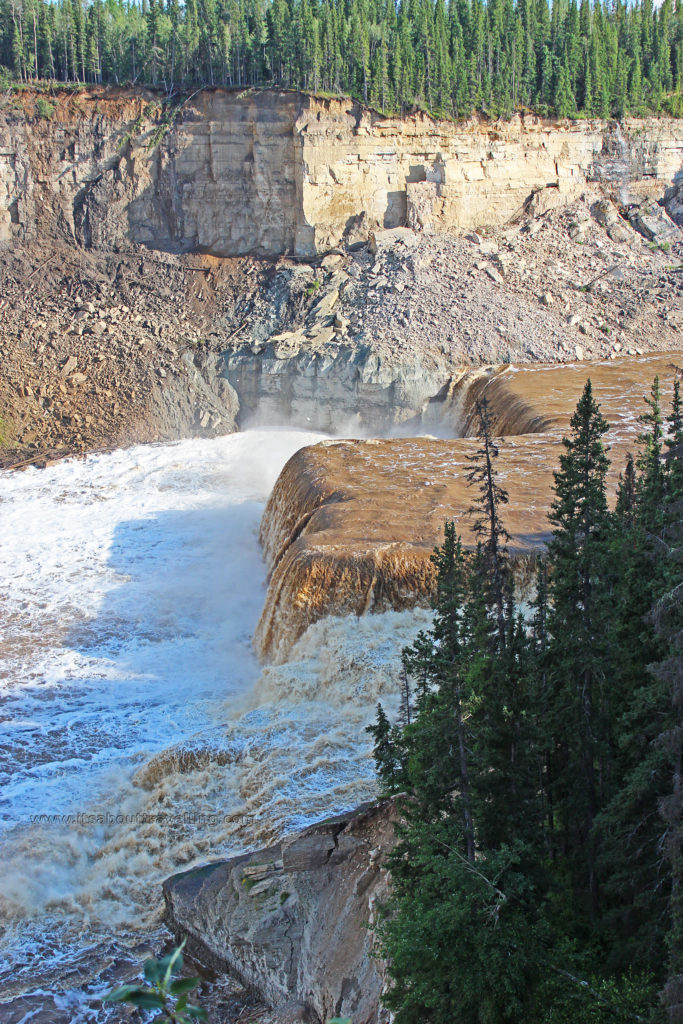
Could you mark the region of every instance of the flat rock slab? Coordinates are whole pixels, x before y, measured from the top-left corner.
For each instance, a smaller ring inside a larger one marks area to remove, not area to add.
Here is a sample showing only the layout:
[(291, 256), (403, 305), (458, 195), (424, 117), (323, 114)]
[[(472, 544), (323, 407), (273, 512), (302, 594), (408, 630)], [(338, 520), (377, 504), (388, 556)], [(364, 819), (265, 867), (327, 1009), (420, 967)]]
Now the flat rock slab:
[[(311, 623), (327, 615), (358, 614), (410, 607), (430, 602), (434, 583), (430, 554), (443, 537), (443, 523), (453, 519), (467, 546), (474, 543), (470, 510), (475, 496), (466, 479), (479, 443), (473, 436), (455, 440), (419, 437), (381, 440), (333, 440), (300, 450), (285, 466), (275, 486), (262, 520), (261, 538), (271, 574), (265, 606), (255, 636), (261, 655), (274, 662), (284, 660), (290, 647)], [(466, 394), (452, 397), (463, 406), (467, 430), (476, 430), (476, 400), (486, 396), (500, 440), (499, 478), (510, 494), (504, 516), (521, 589), (531, 575), (535, 558), (549, 538), (548, 514), (554, 470), (558, 467), (562, 440), (587, 378), (591, 377), (598, 400), (611, 427), (608, 440), (612, 450), (612, 488), (639, 431), (638, 419), (655, 374), (660, 376), (665, 396), (669, 395), (676, 367), (683, 364), (681, 352), (663, 355), (620, 359), (600, 364), (496, 369), (470, 380)]]

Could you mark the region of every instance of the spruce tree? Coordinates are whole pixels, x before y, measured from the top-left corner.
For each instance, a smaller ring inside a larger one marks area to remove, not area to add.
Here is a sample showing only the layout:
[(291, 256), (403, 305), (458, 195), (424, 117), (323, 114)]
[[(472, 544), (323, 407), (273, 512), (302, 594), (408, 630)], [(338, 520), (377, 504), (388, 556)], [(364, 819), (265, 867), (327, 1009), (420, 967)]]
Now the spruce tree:
[(650, 396), (644, 399), (649, 410), (639, 418), (644, 429), (639, 438), (641, 452), (638, 462), (640, 473), (638, 485), (638, 511), (640, 520), (646, 530), (651, 530), (655, 528), (661, 512), (664, 489), (663, 450), (663, 419), (661, 409), (661, 394), (659, 378), (655, 377), (652, 386)]
[(374, 741), (373, 752), (377, 773), (384, 793), (392, 793), (396, 791), (399, 785), (399, 773), (398, 752), (394, 730), (380, 702), (377, 703), (377, 715), (375, 723), (367, 727), (366, 731), (371, 735)]
[(589, 892), (592, 914), (598, 914), (599, 890), (594, 853), (588, 840), (603, 797), (602, 788), (609, 775), (607, 734), (609, 696), (605, 687), (610, 649), (611, 607), (606, 565), (610, 528), (606, 489), (608, 459), (603, 439), (608, 427), (594, 398), (590, 378), (570, 422), (570, 436), (564, 439), (559, 469), (555, 474), (555, 496), (549, 517), (555, 529), (549, 546), (550, 598), (549, 632), (552, 638), (551, 691), (548, 726), (564, 739), (556, 744), (553, 760), (553, 804), (562, 830), (564, 853), (573, 858), (577, 893)]
[(676, 114), (683, 109), (683, 15), (666, 0), (657, 10), (649, 0), (634, 8), (581, 1), (511, 0), (409, 0), (395, 7), (359, 0), (338, 4), (330, 0), (195, 0), (145, 0), (139, 4), (37, 0), (1, 0), (0, 61), (20, 82), (40, 76), (72, 81), (134, 82), (162, 87), (168, 95), (204, 86), (284, 86), (345, 92), (393, 114), (421, 103), (433, 113), (465, 118), (474, 108), (494, 116), (527, 107), (564, 116), (638, 113), (666, 110)]
[(479, 495), (477, 502), (469, 510), (474, 519), (473, 530), (481, 545), (481, 555), (484, 561), (484, 573), (486, 581), (487, 603), (494, 610), (500, 648), (504, 650), (506, 638), (505, 608), (511, 585), (511, 578), (507, 548), (509, 536), (501, 520), (501, 508), (508, 503), (508, 492), (497, 482), (495, 464), (499, 454), (499, 448), (493, 436), (493, 423), (486, 398), (478, 401), (476, 409), (479, 422), (478, 435), (481, 445), (467, 460), (474, 465), (467, 475), (468, 483), (478, 489)]
[(680, 390), (680, 381), (677, 376), (674, 381), (671, 413), (667, 420), (668, 432), (666, 443), (667, 451), (666, 455), (667, 469), (667, 487), (671, 500), (676, 501), (683, 498), (683, 403)]

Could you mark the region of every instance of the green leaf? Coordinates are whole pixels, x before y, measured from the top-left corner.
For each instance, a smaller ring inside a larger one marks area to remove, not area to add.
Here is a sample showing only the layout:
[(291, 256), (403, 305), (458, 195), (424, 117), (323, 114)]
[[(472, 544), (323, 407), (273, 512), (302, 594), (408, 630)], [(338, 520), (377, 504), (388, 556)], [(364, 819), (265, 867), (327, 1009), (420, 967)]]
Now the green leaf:
[(183, 962), (182, 952), (187, 940), (184, 939), (180, 946), (173, 950), (170, 954), (159, 961), (160, 965), (164, 971), (162, 983), (164, 989), (167, 989), (172, 975), (178, 973), (182, 970), (184, 961)]
[(208, 1019), (206, 1010), (199, 1006), (189, 1005), (185, 1011), (186, 1016), (194, 1020), (200, 1020), (205, 1021)]
[(182, 1011), (186, 1008), (188, 1001), (188, 997), (187, 993), (183, 993), (177, 1000), (175, 1010), (177, 1011), (175, 1012)]
[(141, 993), (147, 991), (139, 986), (128, 984), (113, 990), (103, 997), (103, 1002), (119, 1002), (128, 1001), (130, 997), (133, 993)]
[(154, 959), (149, 959), (144, 962), (143, 971), (145, 979), (152, 984), (156, 984), (160, 979), (162, 972), (160, 963)]
[(169, 991), (172, 995), (177, 996), (190, 991), (195, 988), (196, 988), (200, 980), (198, 977), (189, 977), (185, 978), (177, 979), (171, 983)]
[(150, 1009), (163, 1009), (164, 1005), (164, 999), (159, 995), (151, 990), (139, 989), (128, 997), (127, 1001), (139, 1008)]

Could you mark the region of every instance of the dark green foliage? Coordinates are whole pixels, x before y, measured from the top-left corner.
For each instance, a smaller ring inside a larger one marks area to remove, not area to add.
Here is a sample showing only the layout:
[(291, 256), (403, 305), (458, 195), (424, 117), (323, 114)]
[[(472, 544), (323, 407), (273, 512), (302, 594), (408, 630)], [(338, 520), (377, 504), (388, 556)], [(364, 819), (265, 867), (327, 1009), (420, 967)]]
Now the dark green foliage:
[(667, 449), (668, 479), (669, 498), (674, 501), (683, 499), (683, 404), (680, 391), (680, 382), (678, 378), (674, 381), (674, 391), (671, 414), (667, 420), (668, 434), (666, 445)]
[(539, 560), (535, 600), (526, 618), (514, 606), (501, 508), (506, 500), (495, 479), (496, 447), (486, 409), (480, 410), (482, 442), (470, 480), (479, 490), (475, 512), (479, 545), (466, 554), (451, 522), (446, 525), (443, 545), (433, 555), (438, 577), (434, 625), (404, 651), (403, 714), (394, 727), (380, 709), (375, 733), (377, 765), (384, 782), (389, 762), (400, 783), (404, 816), (390, 861), (393, 887), (379, 930), (394, 984), (386, 999), (399, 1024), (481, 1024), (485, 1022), (625, 1024), (681, 1020), (683, 956), (682, 769), (683, 726), (683, 496), (679, 478), (683, 420), (678, 384), (665, 435), (658, 380), (648, 398), (637, 460), (631, 457), (620, 480), (615, 511), (609, 511), (606, 484), (609, 462), (603, 439), (607, 428), (588, 381), (572, 421), (556, 475), (551, 518), (553, 533), (546, 560)]
[(468, 460), (474, 464), (467, 477), (469, 485), (478, 487), (479, 501), (469, 512), (474, 516), (473, 531), (481, 543), (482, 571), (482, 583), (486, 592), (488, 607), (495, 610), (499, 646), (503, 650), (506, 641), (505, 608), (511, 589), (511, 580), (506, 547), (509, 536), (502, 523), (500, 508), (508, 503), (508, 493), (496, 482), (495, 465), (499, 450), (495, 440), (487, 400), (483, 399), (477, 403), (480, 447)]
[(640, 436), (641, 454), (638, 465), (641, 472), (638, 484), (639, 493), (638, 504), (641, 511), (640, 519), (645, 529), (656, 529), (657, 520), (661, 518), (664, 487), (664, 467), (662, 462), (663, 442), (663, 424), (659, 378), (655, 376), (650, 395), (644, 399), (649, 410), (639, 418), (644, 429)]
[(189, 993), (199, 986), (199, 977), (177, 977), (183, 970), (183, 961), (182, 950), (186, 944), (184, 939), (182, 944), (163, 958), (146, 960), (143, 967), (144, 978), (149, 985), (145, 986), (129, 984), (113, 990), (104, 997), (104, 1003), (127, 1003), (140, 1010), (158, 1011), (163, 1015), (154, 1019), (171, 1024), (190, 1024), (194, 1021), (204, 1021), (208, 1020), (206, 1011), (199, 1006), (188, 1001)]
[(381, 704), (377, 704), (377, 718), (375, 724), (367, 727), (366, 731), (373, 737), (374, 741), (373, 753), (378, 775), (384, 791), (388, 794), (396, 792), (400, 787), (401, 774), (400, 770), (399, 753), (397, 742), (399, 734), (391, 725)]
[(455, 0), (275, 0), (85, 0), (0, 0), (0, 63), (17, 82), (46, 81), (152, 85), (170, 94), (203, 86), (252, 87), (274, 86), (350, 95), (388, 113), (417, 108), (458, 119), (478, 110), (493, 116), (508, 116), (516, 109), (531, 109), (564, 117), (586, 116), (617, 117), (649, 111), (683, 115), (683, 18), (668, 0), (657, 6), (649, 0), (638, 0), (633, 4), (552, 0)]
[(602, 439), (608, 428), (595, 401), (589, 379), (570, 423), (571, 435), (563, 440), (564, 451), (560, 456), (560, 468), (555, 474), (555, 498), (549, 516), (555, 530), (548, 550), (551, 569), (551, 603), (547, 628), (552, 639), (552, 656), (548, 674), (550, 696), (547, 723), (552, 732), (563, 735), (553, 754), (551, 799), (555, 812), (555, 822), (563, 854), (575, 863), (573, 877), (577, 899), (590, 898), (593, 914), (598, 912), (599, 894), (592, 842), (587, 841), (611, 775), (609, 740), (610, 720), (610, 689), (607, 684), (612, 646), (613, 612), (609, 561), (610, 517), (607, 504), (606, 479), (609, 463)]
[(383, 920), (382, 937), (385, 947), (391, 950), (393, 987), (386, 1001), (402, 1024), (421, 1024), (429, 1020), (466, 1024), (500, 1024), (524, 1020), (539, 973), (543, 937), (540, 932), (529, 932), (529, 918), (536, 896), (524, 865), (524, 851), (521, 846), (489, 853), (474, 865), (457, 849), (457, 837), (449, 834), (449, 823), (444, 820), (423, 831), (412, 827), (409, 838), (401, 846), (401, 858), (392, 859), (392, 876), (398, 891), (392, 907), (392, 916)]

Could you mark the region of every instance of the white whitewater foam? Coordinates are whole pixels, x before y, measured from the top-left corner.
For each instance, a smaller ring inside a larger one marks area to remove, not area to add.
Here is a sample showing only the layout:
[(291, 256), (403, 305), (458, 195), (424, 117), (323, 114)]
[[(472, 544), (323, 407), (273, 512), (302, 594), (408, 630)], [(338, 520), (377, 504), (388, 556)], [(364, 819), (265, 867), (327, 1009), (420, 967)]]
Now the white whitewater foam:
[[(231, 853), (373, 796), (375, 786), (366, 731), (378, 698), (395, 707), (401, 647), (430, 622), (426, 611), (324, 620), (311, 626), (294, 647), (287, 664), (260, 670), (250, 640), (265, 597), (265, 569), (256, 538), (264, 503), (283, 464), (296, 449), (321, 437), (301, 432), (257, 430), (214, 440), (141, 447), (57, 464), (45, 470), (0, 474), (3, 544), (0, 562), (0, 613), (3, 629), (0, 657), (0, 841), (0, 909), (4, 922), (0, 981), (5, 997), (61, 989), (78, 1008), (63, 1020), (99, 1020), (91, 1002), (104, 969), (159, 930), (161, 879), (176, 870)], [(71, 822), (31, 821), (33, 815), (82, 815)]]
[(216, 706), (228, 696), (245, 694), (259, 674), (250, 639), (263, 602), (265, 579), (256, 533), (263, 504), (284, 461), (301, 446), (320, 437), (304, 433), (259, 431), (210, 441), (187, 441), (172, 445), (140, 447), (0, 477), (3, 536), (0, 581), (3, 644), (0, 660), (1, 741), (3, 745), (1, 815), (5, 825), (25, 821), (29, 814), (74, 812), (90, 806), (106, 771), (126, 771), (144, 756), (213, 722)]

